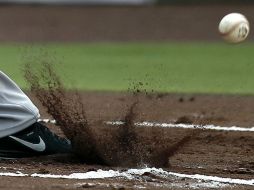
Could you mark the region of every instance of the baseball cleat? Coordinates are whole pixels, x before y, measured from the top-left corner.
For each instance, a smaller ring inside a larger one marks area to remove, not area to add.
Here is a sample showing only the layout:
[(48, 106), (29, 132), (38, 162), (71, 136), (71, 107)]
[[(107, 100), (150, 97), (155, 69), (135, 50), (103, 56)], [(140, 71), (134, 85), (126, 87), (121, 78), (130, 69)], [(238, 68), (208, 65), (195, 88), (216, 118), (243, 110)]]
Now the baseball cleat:
[(71, 153), (71, 145), (70, 141), (64, 138), (58, 136), (52, 132), (45, 126), (38, 122), (24, 130), (10, 136), (6, 137), (0, 139), (0, 158), (9, 159), (28, 157), (43, 155), (47, 155), (61, 153)]

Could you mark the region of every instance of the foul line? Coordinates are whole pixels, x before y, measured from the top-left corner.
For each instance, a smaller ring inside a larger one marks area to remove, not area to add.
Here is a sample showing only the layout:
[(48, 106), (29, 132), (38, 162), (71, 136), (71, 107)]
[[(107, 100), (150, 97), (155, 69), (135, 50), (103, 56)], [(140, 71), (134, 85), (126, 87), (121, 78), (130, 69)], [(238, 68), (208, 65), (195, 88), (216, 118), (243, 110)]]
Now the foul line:
[(197, 180), (201, 180), (211, 182), (217, 182), (226, 184), (245, 185), (254, 186), (254, 179), (247, 180), (243, 179), (223, 178), (224, 177), (211, 176), (196, 174), (192, 175), (188, 174), (184, 174), (172, 172), (169, 172), (162, 169), (152, 168), (146, 168), (142, 169), (130, 169), (124, 172), (122, 172), (115, 170), (102, 170), (92, 171), (84, 173), (74, 173), (69, 175), (65, 175), (43, 174), (24, 174), (20, 172), (14, 173), (0, 173), (0, 177), (1, 176), (29, 177), (52, 178), (57, 179), (96, 179), (111, 178), (120, 177), (128, 179), (133, 180), (137, 179), (138, 176), (141, 176), (148, 172), (162, 178), (167, 179), (172, 176), (180, 178), (185, 178)]
[[(226, 127), (211, 125), (201, 125), (183, 124), (178, 124), (164, 123), (152, 122), (146, 121), (144, 122), (139, 122), (133, 123), (136, 125), (134, 126), (143, 127), (154, 127), (171, 128), (175, 128), (194, 129), (198, 129), (209, 130), (226, 131), (230, 131), (247, 132), (254, 132), (254, 127), (248, 128), (234, 126), (230, 127)], [(115, 125), (117, 126), (122, 125), (125, 123), (121, 121), (106, 121), (108, 122), (104, 122), (108, 125)], [(56, 120), (46, 119), (40, 119), (37, 121), (48, 123), (56, 124)]]
[[(248, 128), (238, 127), (234, 126), (230, 127), (224, 127), (212, 125), (201, 125), (183, 124), (176, 124), (164, 123), (150, 122), (144, 121), (146, 122), (139, 122), (133, 123), (137, 126), (144, 127), (154, 127), (171, 128), (176, 128), (193, 129), (203, 129), (210, 130), (227, 131), (233, 131), (250, 132), (254, 132), (254, 127)], [(125, 123), (121, 121), (109, 121), (105, 123), (109, 125), (122, 125)]]

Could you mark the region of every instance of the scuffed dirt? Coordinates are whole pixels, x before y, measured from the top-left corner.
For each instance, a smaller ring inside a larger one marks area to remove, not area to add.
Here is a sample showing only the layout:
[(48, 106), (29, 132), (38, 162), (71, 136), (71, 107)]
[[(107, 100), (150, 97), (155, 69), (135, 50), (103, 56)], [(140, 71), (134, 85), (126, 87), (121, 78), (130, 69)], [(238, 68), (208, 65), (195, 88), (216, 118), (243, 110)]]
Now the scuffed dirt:
[[(162, 133), (172, 145), (188, 140), (168, 158), (170, 165), (163, 169), (176, 172), (192, 174), (196, 173), (216, 176), (246, 179), (253, 179), (254, 171), (254, 149), (254, 134), (249, 132), (228, 132), (204, 130), (153, 128), (146, 128), (143, 134), (148, 136), (154, 135), (160, 138)], [(224, 126), (231, 126), (233, 122), (235, 125), (249, 127), (254, 121), (253, 114), (249, 111), (254, 103), (254, 97), (248, 96), (190, 95), (195, 97), (195, 101), (191, 102), (179, 102), (178, 98), (184, 96), (179, 94), (168, 94), (159, 101), (146, 97), (140, 98), (139, 111), (144, 114), (138, 114), (134, 120), (149, 120), (162, 122), (167, 120), (169, 122), (177, 120), (181, 114), (185, 115), (202, 114), (202, 118), (209, 117), (209, 121), (213, 124)], [(99, 169), (118, 169), (122, 170), (126, 167), (114, 167), (95, 165), (88, 165), (73, 155), (55, 155), (51, 156), (5, 161), (0, 161), (1, 172), (11, 172), (20, 171), (26, 173), (40, 173), (63, 174), (69, 174), (75, 172), (82, 172), (93, 171)], [(123, 113), (126, 113), (126, 104), (129, 105), (129, 99), (133, 95), (118, 93), (92, 93), (80, 92), (82, 95), (82, 99), (87, 107), (94, 106), (87, 113), (87, 119), (104, 118), (109, 120), (117, 118), (119, 110), (124, 109)], [(147, 180), (130, 181), (121, 179), (89, 180), (72, 180), (20, 178), (15, 178), (15, 182), (20, 183), (25, 180), (33, 183), (35, 187), (39, 187), (38, 181), (46, 185), (44, 187), (59, 188), (76, 188), (76, 183), (88, 183), (88, 182), (109, 184), (113, 185), (117, 184), (128, 189), (133, 187), (136, 184), (145, 186), (151, 189), (158, 188), (163, 189), (163, 187), (154, 186), (162, 183), (150, 176)], [(162, 182), (165, 184), (180, 183), (183, 187), (187, 184), (186, 188), (196, 180), (178, 179), (173, 178)], [(252, 187), (235, 185), (223, 189), (250, 189)], [(62, 134), (57, 127), (53, 125), (49, 127), (60, 135)], [(153, 112), (147, 110), (145, 105), (153, 105)], [(42, 107), (42, 117), (49, 117)], [(3, 184), (7, 184), (11, 187), (9, 176)], [(167, 186), (165, 189), (181, 189), (183, 188)], [(90, 189), (100, 189), (102, 187), (97, 184)], [(99, 131), (107, 129), (109, 126), (100, 126)], [(167, 111), (168, 114), (157, 116), (157, 112), (161, 113)], [(193, 134), (192, 138), (183, 139), (183, 136), (189, 136)], [(226, 118), (226, 120), (217, 120), (218, 116)], [(28, 187), (23, 183), (20, 187)], [(230, 109), (233, 104), (236, 109)], [(154, 143), (152, 140), (147, 143)], [(249, 121), (244, 119), (249, 117)], [(185, 99), (189, 96), (184, 95)], [(148, 183), (149, 179), (153, 181)], [(127, 99), (124, 101), (120, 98)], [(104, 186), (103, 188), (111, 188)], [(4, 179), (7, 177), (0, 177)], [(241, 113), (237, 110), (241, 110)], [(245, 115), (245, 118), (241, 115)]]
[[(178, 129), (146, 128), (146, 133), (142, 133), (147, 136), (156, 135), (159, 139), (162, 133), (173, 148), (176, 143), (187, 140), (169, 159), (170, 165), (163, 169), (176, 172), (192, 174), (196, 173), (201, 174), (244, 179), (253, 179), (254, 171), (254, 165), (253, 161), (254, 157), (254, 134), (249, 132), (229, 132), (202, 130)], [(254, 97), (250, 96), (194, 95), (168, 94), (159, 100), (154, 95), (152, 99), (144, 96), (139, 98), (138, 113), (135, 118), (135, 121), (146, 121), (171, 122), (175, 121), (184, 115), (189, 116), (198, 115), (202, 115), (202, 118), (208, 117), (211, 124), (226, 126), (234, 125), (249, 127), (254, 123), (251, 110), (254, 105)], [(5, 187), (17, 187), (18, 182), (20, 187), (29, 188), (22, 181), (33, 183), (33, 187), (40, 188), (38, 181), (48, 187), (55, 189), (61, 189), (65, 188), (76, 189), (78, 184), (83, 183), (97, 183), (89, 189), (95, 188), (108, 189), (115, 185), (119, 185), (117, 187), (131, 188), (135, 185), (145, 186), (149, 189), (159, 188), (160, 189), (185, 189), (195, 181), (184, 179), (173, 178), (169, 180), (163, 181), (163, 184), (170, 185), (166, 187), (155, 186), (162, 183), (161, 180), (151, 177), (146, 180), (130, 181), (122, 179), (88, 180), (75, 180), (27, 178), (20, 178), (0, 177), (5, 181), (1, 183)], [(93, 171), (99, 169), (125, 169), (125, 167), (114, 167), (95, 165), (88, 165), (73, 155), (55, 155), (51, 156), (5, 161), (0, 161), (1, 167), (1, 172), (11, 171), (10, 172), (20, 171), (26, 173), (36, 173), (69, 174), (75, 172), (82, 172)], [(102, 119), (109, 120), (116, 119), (128, 110), (126, 106), (130, 103), (131, 94), (121, 93), (80, 92), (84, 104), (89, 108), (93, 107), (93, 109), (88, 109), (87, 116), (88, 119)], [(235, 185), (223, 189), (252, 189), (252, 187)], [(195, 101), (190, 101), (178, 102), (180, 97), (187, 99), (190, 97), (195, 97)], [(59, 128), (51, 124), (50, 128), (61, 135)], [(174, 187), (170, 186), (173, 183), (177, 183), (186, 188)], [(97, 128), (99, 131), (107, 129), (109, 126), (105, 125)], [(48, 117), (44, 109), (41, 108), (43, 117)], [(192, 138), (183, 139), (184, 136), (192, 136), (189, 134), (193, 134)], [(154, 143), (152, 139), (147, 143)], [(104, 186), (97, 185), (104, 182)], [(112, 184), (106, 188), (105, 184)], [(227, 119), (218, 119), (218, 117), (222, 117)], [(149, 104), (151, 107), (147, 109)]]
[[(111, 166), (134, 167), (140, 166), (161, 167), (169, 167), (169, 157), (174, 155), (177, 150), (189, 141), (192, 135), (184, 136), (179, 142), (172, 144), (164, 133), (152, 133), (148, 136), (146, 128), (138, 129), (134, 123), (135, 118), (138, 111), (137, 106), (139, 103), (139, 94), (143, 92), (135, 85), (130, 99), (135, 99), (135, 101), (129, 105), (129, 107), (123, 118), (123, 124), (114, 128), (108, 126), (103, 129), (99, 128), (104, 125), (104, 118), (99, 118), (93, 122), (97, 124), (92, 126), (92, 122), (87, 119), (85, 107), (78, 92), (71, 95), (64, 90), (62, 83), (56, 72), (55, 64), (44, 56), (39, 56), (41, 57), (37, 63), (31, 60), (24, 63), (24, 76), (30, 88), (32, 93), (38, 100), (46, 110), (48, 114), (56, 120), (56, 125), (60, 127), (65, 135), (72, 143), (73, 149), (73, 153), (81, 159), (84, 163), (91, 164), (95, 164)], [(143, 85), (139, 81), (138, 85)]]

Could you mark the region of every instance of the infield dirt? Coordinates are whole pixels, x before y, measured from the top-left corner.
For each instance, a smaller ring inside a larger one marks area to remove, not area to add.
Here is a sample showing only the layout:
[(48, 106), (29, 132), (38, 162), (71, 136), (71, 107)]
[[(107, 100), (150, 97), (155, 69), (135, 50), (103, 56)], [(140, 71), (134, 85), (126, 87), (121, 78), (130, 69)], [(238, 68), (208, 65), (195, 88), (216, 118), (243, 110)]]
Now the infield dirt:
[[(244, 179), (252, 179), (254, 174), (254, 165), (253, 161), (254, 157), (254, 134), (247, 132), (229, 132), (189, 129), (146, 128), (146, 135), (157, 133), (163, 134), (172, 145), (178, 142), (185, 136), (191, 133), (198, 133), (174, 153), (169, 159), (170, 166), (164, 169), (176, 172), (193, 174), (197, 173), (215, 176), (228, 177)], [(173, 123), (183, 117), (188, 118), (188, 122), (199, 123), (209, 122), (216, 125), (227, 126), (235, 125), (240, 126), (251, 126), (254, 121), (252, 110), (254, 103), (254, 98), (250, 96), (193, 95), (169, 94), (165, 94), (162, 96), (155, 95), (149, 98), (144, 96), (140, 98), (140, 103), (136, 111), (138, 114), (135, 119), (137, 121), (147, 121), (168, 122)], [(87, 165), (76, 157), (72, 155), (56, 155), (43, 157), (15, 160), (1, 161), (1, 167), (4, 172), (14, 172), (19, 171), (30, 174), (35, 173), (68, 174), (75, 172), (82, 172), (91, 171), (99, 169), (125, 169), (122, 167), (114, 167), (95, 165)], [(1, 177), (4, 181), (1, 187), (9, 189), (18, 187), (22, 189), (42, 189), (46, 188), (57, 189), (75, 189), (88, 182), (95, 183), (91, 188), (110, 188), (117, 184), (127, 189), (132, 188), (137, 184), (145, 186), (149, 188), (164, 188), (162, 187), (155, 187), (153, 183), (145, 183), (148, 181), (132, 181), (120, 179), (88, 180), (46, 179), (26, 177), (19, 178)], [(127, 109), (131, 95), (123, 93), (116, 93), (82, 92), (82, 100), (87, 108), (87, 118), (90, 120), (117, 120), (122, 118)], [(233, 186), (229, 189), (251, 189), (251, 187), (245, 186)], [(52, 125), (50, 128), (61, 135), (60, 129)], [(44, 110), (41, 106), (42, 116), (48, 117)], [(166, 180), (162, 183), (172, 183), (177, 180), (173, 179), (170, 181)], [(185, 179), (183, 184), (189, 184), (188, 179)], [(110, 184), (113, 186), (107, 187), (105, 184)], [(97, 185), (103, 182), (104, 186)], [(177, 189), (175, 186), (170, 189)]]

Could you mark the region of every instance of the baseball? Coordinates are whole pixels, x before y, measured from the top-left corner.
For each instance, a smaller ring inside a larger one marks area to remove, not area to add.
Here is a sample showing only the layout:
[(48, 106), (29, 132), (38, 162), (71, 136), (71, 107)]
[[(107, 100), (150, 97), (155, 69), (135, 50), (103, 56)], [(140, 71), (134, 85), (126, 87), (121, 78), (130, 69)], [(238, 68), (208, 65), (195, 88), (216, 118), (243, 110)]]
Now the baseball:
[(231, 13), (223, 17), (219, 24), (219, 31), (224, 40), (231, 43), (238, 43), (244, 41), (247, 37), (249, 33), (250, 30), (249, 23), (246, 17), (243, 15), (239, 13)]

